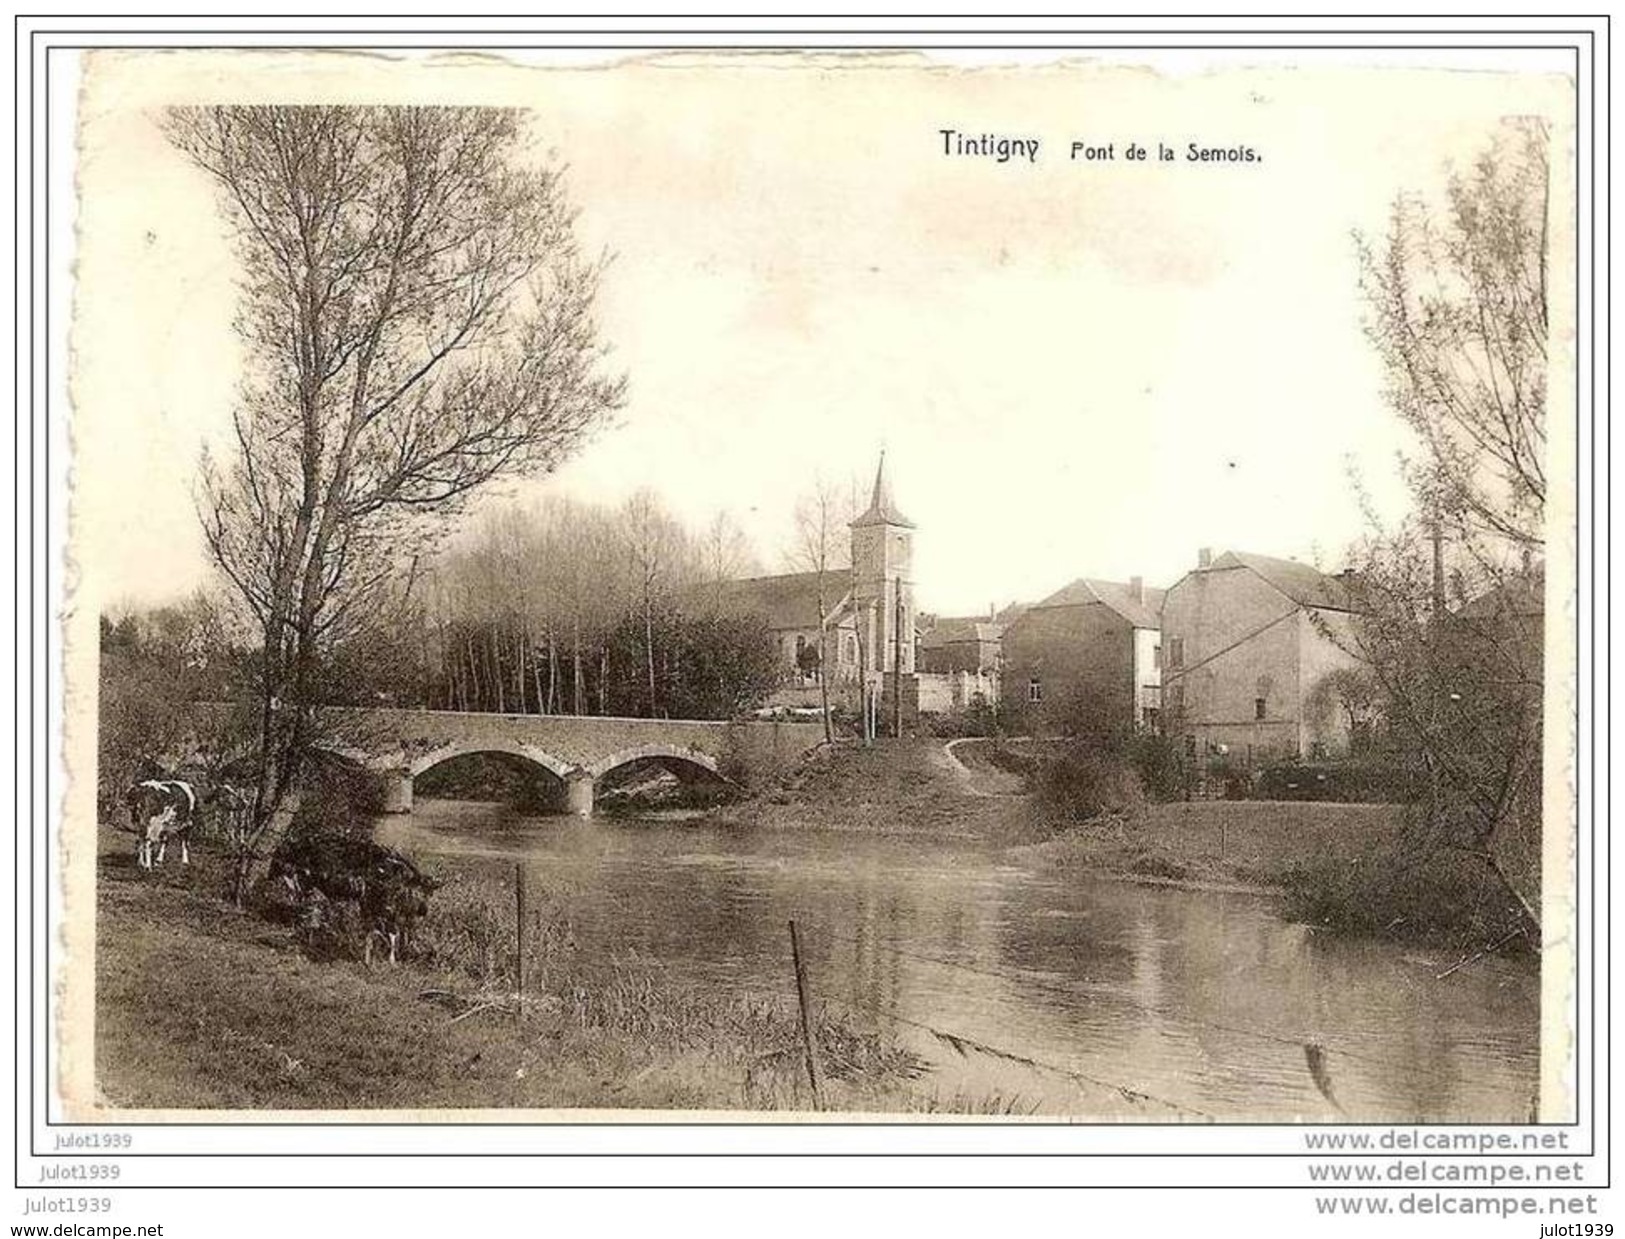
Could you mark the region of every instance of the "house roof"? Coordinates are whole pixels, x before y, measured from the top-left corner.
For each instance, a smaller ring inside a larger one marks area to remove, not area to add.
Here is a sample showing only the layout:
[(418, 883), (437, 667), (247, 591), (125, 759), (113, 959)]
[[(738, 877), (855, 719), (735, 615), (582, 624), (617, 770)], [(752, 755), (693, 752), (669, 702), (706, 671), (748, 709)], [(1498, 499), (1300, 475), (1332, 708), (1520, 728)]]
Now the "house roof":
[(918, 641), (923, 648), (940, 648), (952, 644), (971, 642), (997, 642), (1002, 636), (1005, 625), (990, 620), (985, 616), (964, 617), (938, 617), (930, 629), (923, 632)]
[[(721, 584), (722, 605), (732, 612), (761, 616), (772, 629), (818, 628), (821, 618), (818, 607), (818, 572), (803, 572), (726, 581)], [(849, 572), (844, 569), (824, 572), (824, 606), (827, 613), (850, 589)]]
[(1032, 609), (1103, 604), (1137, 628), (1155, 629), (1159, 627), (1165, 589), (1148, 586), (1143, 587), (1143, 600), (1134, 586), (1128, 583), (1089, 578), (1079, 578), (1036, 604)]
[(1252, 571), (1281, 593), (1300, 606), (1329, 610), (1349, 611), (1353, 608), (1348, 586), (1336, 577), (1326, 574), (1308, 564), (1246, 552), (1228, 551), (1213, 560), (1212, 569), (1244, 567)]
[(881, 451), (869, 508), (850, 523), (852, 527), (887, 525), (914, 528), (913, 523), (903, 516), (897, 508), (891, 494), (890, 487), (885, 475), (885, 453)]
[(1461, 605), (1456, 614), (1461, 618), (1475, 620), (1542, 616), (1544, 611), (1544, 579), (1539, 573), (1524, 577), (1515, 577)]

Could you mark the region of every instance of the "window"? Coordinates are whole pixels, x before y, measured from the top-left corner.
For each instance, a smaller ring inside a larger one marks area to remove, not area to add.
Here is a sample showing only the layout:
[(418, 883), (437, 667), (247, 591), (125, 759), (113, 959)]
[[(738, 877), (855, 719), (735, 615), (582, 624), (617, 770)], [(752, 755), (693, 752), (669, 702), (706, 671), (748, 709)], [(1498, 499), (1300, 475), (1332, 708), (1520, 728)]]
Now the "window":
[(1038, 677), (1034, 677), (1029, 680), (1027, 691), (1027, 699), (1029, 703), (1037, 704), (1042, 702), (1042, 686), (1041, 681)]
[(1163, 665), (1163, 657), (1161, 643), (1153, 646), (1152, 653), (1153, 657), (1152, 661), (1154, 669), (1161, 669)]
[(1166, 656), (1163, 665), (1169, 668), (1180, 668), (1183, 664), (1183, 638), (1173, 637), (1168, 639)]
[(1266, 720), (1266, 711), (1267, 699), (1263, 697), (1259, 697), (1255, 699), (1255, 720)]

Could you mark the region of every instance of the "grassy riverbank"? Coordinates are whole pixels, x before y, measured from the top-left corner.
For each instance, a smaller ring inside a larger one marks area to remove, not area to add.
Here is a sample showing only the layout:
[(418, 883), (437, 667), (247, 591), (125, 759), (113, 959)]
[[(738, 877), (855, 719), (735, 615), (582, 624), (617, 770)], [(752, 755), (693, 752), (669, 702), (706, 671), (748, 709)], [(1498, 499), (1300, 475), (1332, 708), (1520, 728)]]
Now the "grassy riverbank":
[(1457, 849), (1421, 847), (1408, 833), (1405, 806), (1312, 802), (1214, 801), (1146, 805), (1134, 812), (1069, 827), (1052, 840), (1013, 851), (1012, 855), (1045, 874), (1107, 876), (1196, 887), (1246, 889), (1279, 895), (1282, 916), (1327, 932), (1426, 943), (1469, 952), (1492, 945), (1520, 949), (1507, 934), (1520, 923), (1516, 899), (1494, 872), (1479, 859)]
[[(474, 864), (435, 863), (446, 883), (420, 936), (429, 954), (399, 967), (310, 957), (292, 930), (230, 907), (220, 897), (226, 877), (218, 858), (199, 848), (192, 866), (142, 874), (130, 863), (125, 836), (106, 837), (99, 868), (96, 1043), (98, 1088), (108, 1105), (136, 1108), (396, 1109), (477, 1107), (750, 1110), (809, 1109), (796, 1010), (784, 995), (724, 996), (668, 981), (655, 964), (632, 960), (576, 961), (568, 937), (539, 896), (535, 963), (523, 1020), (516, 1018), (510, 967), (511, 920), (487, 921), (481, 909), (505, 904), (499, 878)], [(825, 1018), (818, 1029), (832, 1106), (851, 1112), (932, 1109), (933, 1095), (915, 1081), (922, 1064), (878, 1034)]]
[(817, 751), (797, 773), (745, 801), (720, 808), (708, 819), (719, 824), (771, 829), (820, 830), (906, 836), (995, 840), (1010, 843), (1038, 838), (1023, 798), (1011, 795), (977, 795), (944, 753), (943, 741), (931, 737), (882, 741), (867, 749), (851, 743)]
[[(1247, 889), (1279, 895), (1282, 915), (1328, 932), (1430, 943), (1470, 951), (1495, 943), (1521, 950), (1521, 940), (1506, 937), (1520, 922), (1516, 898), (1482, 860), (1455, 849), (1422, 846), (1407, 832), (1408, 812), (1403, 805), (1251, 801), (1147, 803), (1084, 823), (1059, 823), (1047, 817), (1038, 799), (1024, 794), (1039, 764), (1057, 754), (1046, 742), (1019, 743), (967, 740), (948, 748), (930, 741), (895, 743), (873, 750), (835, 751), (823, 770), (780, 808), (788, 820), (814, 821), (832, 787), (843, 815), (854, 822), (898, 822), (923, 830), (941, 822), (1010, 847), (1009, 857), (1045, 875), (1106, 877), (1198, 888)], [(903, 789), (888, 801), (887, 786)]]
[(1059, 873), (1088, 871), (1195, 883), (1284, 889), (1309, 866), (1367, 862), (1396, 844), (1404, 823), (1400, 806), (1248, 801), (1149, 804), (1135, 812), (1070, 827), (1053, 839), (1021, 851), (1024, 859)]

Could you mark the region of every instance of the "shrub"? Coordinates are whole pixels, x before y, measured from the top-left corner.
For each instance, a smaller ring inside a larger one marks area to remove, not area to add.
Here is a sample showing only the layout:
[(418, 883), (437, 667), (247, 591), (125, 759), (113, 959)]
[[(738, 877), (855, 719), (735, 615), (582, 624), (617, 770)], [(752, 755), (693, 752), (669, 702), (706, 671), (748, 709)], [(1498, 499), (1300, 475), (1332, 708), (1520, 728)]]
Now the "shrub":
[(1167, 736), (1146, 734), (1135, 737), (1131, 743), (1133, 765), (1147, 798), (1158, 801), (1169, 801), (1183, 798), (1185, 780), (1181, 755), (1177, 744)]
[(963, 710), (942, 714), (921, 714), (920, 725), (928, 734), (941, 739), (964, 738), (988, 738), (1002, 734), (999, 712), (983, 695), (977, 694)]
[(1114, 754), (1084, 745), (1073, 745), (1053, 759), (1040, 764), (1035, 782), (1035, 792), (1039, 803), (1053, 819), (1063, 822), (1083, 822), (1108, 814), (1130, 813), (1143, 806), (1144, 796), (1139, 777), (1132, 766)]
[(1398, 766), (1356, 762), (1322, 763), (1285, 762), (1261, 770), (1257, 794), (1259, 798), (1275, 800), (1314, 800), (1353, 803), (1402, 803), (1416, 800), (1421, 792), (1416, 773)]
[(1284, 910), (1291, 920), (1353, 934), (1431, 941), (1466, 949), (1496, 942), (1521, 923), (1521, 910), (1515, 897), (1482, 860), (1458, 848), (1417, 846), (1414, 837), (1409, 837), (1375, 856), (1320, 860), (1295, 867), (1286, 874)]
[(289, 839), (309, 835), (338, 835), (371, 838), (374, 817), (378, 810), (379, 788), (374, 777), (320, 757), (307, 768), (299, 803), (289, 822), (286, 835)]

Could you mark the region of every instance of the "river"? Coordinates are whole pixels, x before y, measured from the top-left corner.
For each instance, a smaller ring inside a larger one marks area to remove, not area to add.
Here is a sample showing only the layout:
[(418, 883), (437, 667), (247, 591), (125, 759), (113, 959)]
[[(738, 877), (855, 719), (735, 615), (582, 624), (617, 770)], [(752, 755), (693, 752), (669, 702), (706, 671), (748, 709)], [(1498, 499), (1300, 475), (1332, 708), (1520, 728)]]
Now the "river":
[(1439, 980), (1455, 958), (1434, 951), (1320, 935), (1279, 918), (1266, 895), (1135, 884), (1106, 879), (1056, 881), (983, 844), (832, 833), (725, 829), (694, 822), (523, 817), (495, 806), (421, 799), (412, 815), (382, 819), (380, 838), (417, 856), (483, 856), (524, 862), (530, 884), (567, 908), (578, 951), (640, 955), (676, 976), (739, 992), (793, 994), (787, 921), (799, 922), (814, 999), (890, 1032), (933, 1065), (920, 1087), (950, 1110), (964, 1098), (1024, 1112), (1145, 1121), (1523, 1122), (1529, 1117), (1537, 1080), (1539, 981), (1529, 961), (1487, 957)]

